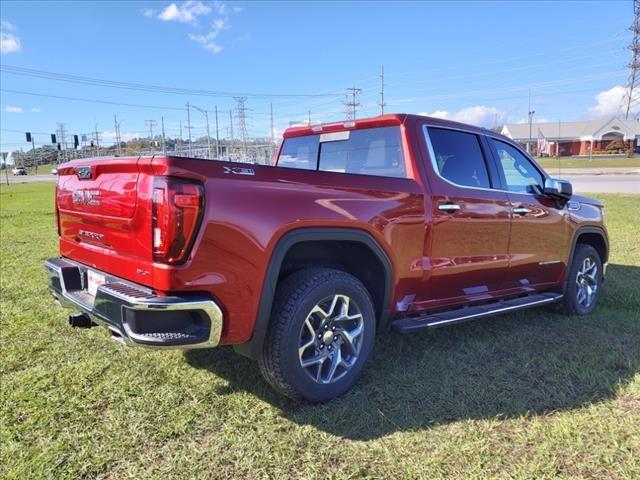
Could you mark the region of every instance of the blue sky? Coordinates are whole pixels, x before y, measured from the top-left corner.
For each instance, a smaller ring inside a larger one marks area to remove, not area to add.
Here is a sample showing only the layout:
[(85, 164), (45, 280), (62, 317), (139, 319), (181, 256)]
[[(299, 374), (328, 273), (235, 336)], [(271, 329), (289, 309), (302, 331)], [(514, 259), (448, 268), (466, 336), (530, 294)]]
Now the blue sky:
[[(189, 102), (210, 111), (219, 106), (221, 137), (228, 133), (229, 109), (234, 107), (233, 95), (247, 95), (249, 135), (269, 136), (269, 107), (273, 104), (276, 132), (280, 134), (290, 121), (306, 120), (310, 109), (312, 121), (342, 120), (345, 88), (361, 87), (359, 117), (379, 114), (380, 66), (385, 66), (386, 111), (433, 114), (490, 127), (497, 123), (522, 121), (526, 117), (528, 89), (532, 88), (536, 121), (566, 121), (617, 114), (627, 76), (632, 2), (414, 2), (168, 2), (24, 2), (2, 1), (1, 151), (25, 147), (23, 131), (39, 132), (35, 142), (43, 144), (61, 121), (70, 133), (85, 133), (98, 127), (107, 143), (113, 140), (115, 113), (121, 121), (123, 138), (147, 134), (146, 119), (164, 120), (168, 136), (178, 136), (179, 123), (187, 120), (185, 104)], [(97, 79), (221, 93), (225, 96), (135, 90), (55, 80), (43, 71)], [(192, 111), (193, 136), (204, 134), (204, 116)], [(37, 76), (16, 75), (14, 66), (38, 71)], [(91, 100), (81, 101), (50, 96)]]

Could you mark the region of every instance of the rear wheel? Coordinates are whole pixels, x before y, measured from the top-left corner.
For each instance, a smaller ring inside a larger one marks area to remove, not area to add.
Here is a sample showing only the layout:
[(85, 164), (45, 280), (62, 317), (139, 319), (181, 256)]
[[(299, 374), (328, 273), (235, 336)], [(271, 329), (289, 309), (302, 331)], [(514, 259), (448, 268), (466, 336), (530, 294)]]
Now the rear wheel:
[(362, 372), (373, 348), (375, 333), (375, 315), (372, 301), (367, 290), (358, 279), (342, 271), (324, 268), (314, 268), (298, 271), (287, 278), (278, 288), (270, 324), (262, 354), (258, 361), (263, 376), (276, 389), (293, 399), (320, 402), (329, 400), (345, 392), (355, 383)]
[(567, 286), (564, 301), (565, 312), (569, 314), (585, 315), (590, 313), (595, 309), (601, 292), (602, 276), (602, 262), (598, 253), (592, 246), (584, 244), (577, 244), (567, 282)]

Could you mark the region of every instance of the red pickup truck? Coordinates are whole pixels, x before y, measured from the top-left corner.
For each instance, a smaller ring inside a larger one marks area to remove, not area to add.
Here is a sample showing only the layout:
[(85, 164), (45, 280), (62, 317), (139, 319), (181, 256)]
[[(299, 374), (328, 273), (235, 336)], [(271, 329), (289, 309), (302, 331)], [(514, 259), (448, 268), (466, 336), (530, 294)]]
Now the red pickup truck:
[(160, 348), (195, 348), (231, 344), (238, 352), (256, 359), (265, 379), (282, 393), (299, 400), (321, 403), (346, 391), (359, 377), (372, 351), (376, 335), (390, 327), (404, 334), (558, 301), (569, 314), (586, 315), (596, 307), (607, 263), (608, 241), (601, 202), (572, 194), (570, 183), (552, 179), (519, 145), (493, 131), (424, 116), (394, 114), (348, 122), (287, 129), (275, 165), (267, 166), (164, 156), (91, 159), (61, 165), (55, 198), (61, 257), (46, 260), (50, 289), (57, 299), (81, 312), (68, 317), (72, 327), (105, 326), (114, 338), (126, 344)]

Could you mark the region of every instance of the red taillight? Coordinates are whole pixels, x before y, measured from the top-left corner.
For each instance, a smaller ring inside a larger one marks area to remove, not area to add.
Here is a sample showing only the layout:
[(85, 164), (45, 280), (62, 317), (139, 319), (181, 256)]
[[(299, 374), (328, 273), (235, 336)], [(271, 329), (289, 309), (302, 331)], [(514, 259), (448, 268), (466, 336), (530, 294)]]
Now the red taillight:
[(201, 183), (170, 177), (155, 177), (154, 182), (154, 188), (152, 196), (152, 244), (154, 261), (172, 264), (183, 263), (187, 257), (201, 219), (204, 200), (204, 190)]

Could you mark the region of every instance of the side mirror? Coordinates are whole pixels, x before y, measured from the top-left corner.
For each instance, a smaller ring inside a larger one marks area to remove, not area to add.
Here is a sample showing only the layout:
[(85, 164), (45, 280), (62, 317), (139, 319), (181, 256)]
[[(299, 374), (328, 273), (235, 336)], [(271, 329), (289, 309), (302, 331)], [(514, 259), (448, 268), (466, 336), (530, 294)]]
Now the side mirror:
[(568, 199), (572, 196), (573, 192), (572, 186), (570, 182), (565, 180), (555, 179), (545, 179), (543, 193), (547, 195), (564, 199)]

